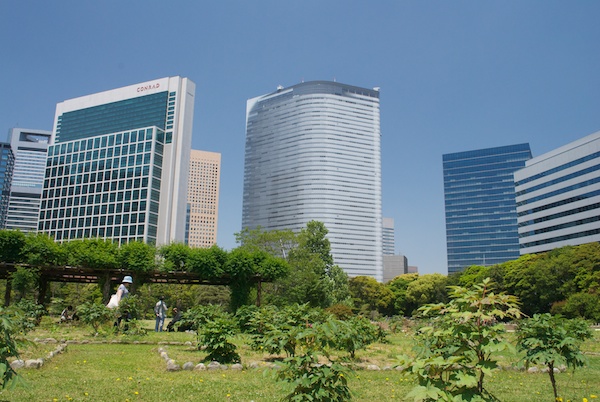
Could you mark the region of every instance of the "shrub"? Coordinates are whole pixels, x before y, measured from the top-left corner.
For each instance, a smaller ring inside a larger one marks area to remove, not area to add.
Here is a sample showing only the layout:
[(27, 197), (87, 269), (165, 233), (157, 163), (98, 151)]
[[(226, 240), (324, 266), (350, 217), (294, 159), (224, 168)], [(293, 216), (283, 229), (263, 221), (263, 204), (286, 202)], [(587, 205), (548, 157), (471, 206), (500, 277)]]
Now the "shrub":
[(107, 308), (104, 304), (96, 303), (85, 303), (77, 307), (77, 311), (79, 316), (82, 321), (87, 324), (92, 326), (94, 330), (94, 334), (97, 335), (100, 327), (103, 323), (110, 321), (113, 317), (113, 311)]
[(519, 318), (521, 313), (518, 307), (516, 297), (500, 293), (496, 294), (489, 290), (491, 281), (487, 278), (479, 284), (470, 289), (456, 286), (451, 287), (451, 301), (447, 304), (431, 304), (423, 306), (418, 310), (421, 316), (430, 319), (429, 325), (420, 328), (417, 333), (416, 359), (404, 358), (402, 362), (416, 375), (419, 383), (407, 396), (413, 397), (415, 401), (430, 400), (491, 400), (495, 399), (484, 389), (484, 378), (492, 372), (497, 366), (494, 356), (511, 346), (502, 335), (505, 327), (498, 321), (506, 319)]
[(2, 308), (0, 308), (0, 382), (3, 389), (5, 388), (10, 384), (15, 384), (19, 374), (10, 366), (9, 358), (14, 357), (19, 357), (17, 347), (17, 343), (14, 336), (15, 332), (15, 327), (11, 315)]
[(221, 363), (239, 363), (241, 360), (240, 356), (236, 351), (236, 345), (228, 340), (236, 334), (236, 322), (230, 317), (218, 317), (213, 320), (208, 320), (204, 325), (199, 335), (199, 346), (204, 346), (208, 354), (204, 360), (207, 361), (217, 361)]
[(566, 364), (574, 369), (577, 367), (584, 366), (586, 362), (580, 348), (582, 342), (592, 336), (588, 323), (580, 319), (568, 320), (560, 316), (554, 316), (547, 314), (535, 314), (532, 318), (525, 320), (519, 325), (518, 334), (518, 349), (525, 353), (524, 361), (528, 364), (542, 364), (547, 367), (554, 393), (555, 399), (559, 398), (553, 369), (560, 364)]

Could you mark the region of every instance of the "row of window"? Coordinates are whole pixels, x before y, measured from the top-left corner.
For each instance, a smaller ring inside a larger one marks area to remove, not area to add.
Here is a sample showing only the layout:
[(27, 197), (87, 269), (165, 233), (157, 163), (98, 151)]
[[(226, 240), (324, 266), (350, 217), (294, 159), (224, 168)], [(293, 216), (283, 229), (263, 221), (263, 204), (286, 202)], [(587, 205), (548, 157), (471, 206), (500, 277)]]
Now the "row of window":
[(595, 165), (567, 175), (545, 182), (517, 192), (516, 195), (519, 196), (544, 188), (566, 181), (587, 174), (595, 172), (600, 170), (600, 165)]

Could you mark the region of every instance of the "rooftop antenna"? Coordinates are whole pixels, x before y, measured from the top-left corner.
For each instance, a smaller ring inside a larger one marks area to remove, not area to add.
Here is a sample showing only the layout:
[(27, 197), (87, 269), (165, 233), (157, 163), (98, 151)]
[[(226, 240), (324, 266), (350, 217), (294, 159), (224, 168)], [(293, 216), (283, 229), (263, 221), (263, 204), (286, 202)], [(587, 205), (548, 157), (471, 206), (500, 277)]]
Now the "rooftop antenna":
[(277, 87), (277, 91), (280, 91), (284, 89), (285, 88), (281, 85), (278, 85)]

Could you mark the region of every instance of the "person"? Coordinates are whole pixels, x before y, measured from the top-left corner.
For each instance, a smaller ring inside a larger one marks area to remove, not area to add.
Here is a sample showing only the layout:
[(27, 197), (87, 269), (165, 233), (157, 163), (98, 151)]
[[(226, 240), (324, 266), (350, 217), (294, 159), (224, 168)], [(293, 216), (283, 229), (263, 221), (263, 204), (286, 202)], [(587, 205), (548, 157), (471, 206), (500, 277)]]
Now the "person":
[(155, 332), (162, 332), (163, 330), (164, 321), (166, 317), (167, 307), (164, 301), (164, 297), (160, 295), (159, 299), (154, 308), (155, 318), (156, 322), (155, 323)]
[(64, 309), (61, 314), (60, 318), (60, 322), (64, 322), (71, 321), (73, 318), (73, 307), (70, 305)]
[[(125, 276), (122, 281), (122, 282), (118, 288), (116, 293), (117, 299), (118, 304), (120, 305), (121, 300), (127, 298), (130, 292), (128, 288), (133, 282), (132, 277), (130, 276)], [(121, 315), (117, 319), (114, 325), (118, 328), (123, 318), (125, 319), (126, 323), (131, 319), (129, 311), (121, 311)], [(124, 330), (127, 331), (129, 325), (125, 324), (124, 326)]]
[(168, 332), (172, 332), (175, 331), (174, 324), (178, 322), (181, 318), (181, 312), (177, 309), (179, 308), (174, 307), (173, 310), (174, 317), (173, 318), (169, 323), (167, 326), (167, 328)]

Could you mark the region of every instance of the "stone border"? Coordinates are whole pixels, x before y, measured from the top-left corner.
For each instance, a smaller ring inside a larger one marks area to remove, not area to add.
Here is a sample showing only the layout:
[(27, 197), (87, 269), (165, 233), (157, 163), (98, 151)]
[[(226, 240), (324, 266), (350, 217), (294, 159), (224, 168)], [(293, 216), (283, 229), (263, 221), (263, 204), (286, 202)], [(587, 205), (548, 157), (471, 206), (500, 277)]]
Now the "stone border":
[(50, 360), (56, 355), (65, 352), (67, 349), (67, 343), (62, 342), (58, 344), (56, 348), (48, 354), (45, 358), (31, 359), (26, 360), (18, 359), (11, 362), (10, 365), (13, 370), (16, 370), (22, 368), (33, 368), (37, 369), (42, 367), (46, 361)]

